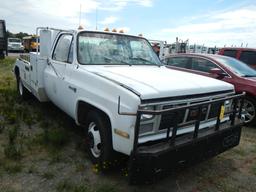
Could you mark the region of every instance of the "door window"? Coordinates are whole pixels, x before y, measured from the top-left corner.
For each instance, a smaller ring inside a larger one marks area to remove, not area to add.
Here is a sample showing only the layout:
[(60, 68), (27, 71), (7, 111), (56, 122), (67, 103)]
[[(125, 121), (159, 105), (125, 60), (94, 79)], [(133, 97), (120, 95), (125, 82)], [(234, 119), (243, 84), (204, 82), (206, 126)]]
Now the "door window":
[(173, 58), (168, 58), (167, 61), (167, 65), (178, 67), (182, 68), (186, 68), (188, 69), (190, 68), (189, 64), (189, 60), (191, 60), (187, 57), (171, 57)]
[(68, 34), (63, 34), (65, 35), (61, 35), (58, 41), (56, 46), (55, 47), (52, 58), (54, 60), (62, 62), (70, 62), (71, 56), (70, 52), (74, 52), (72, 51), (70, 51), (72, 40), (72, 35)]
[(210, 70), (214, 68), (219, 68), (218, 66), (211, 62), (205, 59), (197, 58), (192, 58), (192, 69), (195, 70), (205, 72), (210, 73)]

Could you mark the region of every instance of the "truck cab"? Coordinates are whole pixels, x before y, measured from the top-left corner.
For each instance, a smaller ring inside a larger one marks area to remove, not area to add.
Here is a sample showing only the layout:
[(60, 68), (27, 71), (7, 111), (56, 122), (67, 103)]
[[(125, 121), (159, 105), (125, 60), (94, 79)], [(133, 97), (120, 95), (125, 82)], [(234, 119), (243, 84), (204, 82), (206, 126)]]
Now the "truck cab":
[(235, 95), (233, 85), (210, 78), (166, 68), (160, 61), (146, 38), (121, 33), (98, 31), (78, 30), (63, 30), (47, 28), (38, 28), (37, 32), (40, 37), (40, 51), (30, 53), (28, 57), (23, 56), (16, 61), (14, 69), (20, 96), (24, 98), (29, 94), (33, 94), (42, 102), (51, 101), (57, 106), (74, 119), (77, 124), (84, 127), (89, 155), (93, 163), (97, 163), (102, 169), (112, 165), (119, 153), (130, 157), (130, 164), (129, 169), (131, 182), (135, 183), (141, 179), (148, 180), (152, 179), (151, 175), (159, 173), (181, 161), (190, 161), (192, 151), (195, 157), (203, 156), (204, 158), (216, 155), (239, 144), (242, 123), (241, 118), (241, 110), (242, 102), (238, 103), (243, 95)]

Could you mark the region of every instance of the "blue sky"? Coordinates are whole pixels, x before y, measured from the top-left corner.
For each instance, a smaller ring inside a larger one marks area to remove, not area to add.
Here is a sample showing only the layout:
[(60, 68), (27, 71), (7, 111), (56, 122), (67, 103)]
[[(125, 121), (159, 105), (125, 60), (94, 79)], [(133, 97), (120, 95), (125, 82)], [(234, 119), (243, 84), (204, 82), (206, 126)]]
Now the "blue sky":
[(97, 16), (97, 26), (100, 31), (106, 27), (111, 28), (123, 29), (128, 33), (135, 35), (142, 33), (147, 38), (152, 39), (165, 40), (169, 43), (174, 43), (176, 36), (183, 40), (189, 39), (189, 44), (203, 44), (207, 46), (239, 46), (248, 44), (249, 47), (256, 47), (256, 0), (214, 0), (191, 0), (187, 1), (155, 0), (74, 0), (42, 0), (38, 1), (32, 0), (14, 0), (8, 1), (4, 0), (0, 0), (0, 18), (6, 20), (8, 29), (13, 32), (21, 32), (35, 33), (35, 28), (39, 26), (45, 26), (68, 29), (73, 29), (78, 27), (79, 23), (79, 12), (81, 4), (81, 24), (87, 29), (96, 29), (96, 14)]

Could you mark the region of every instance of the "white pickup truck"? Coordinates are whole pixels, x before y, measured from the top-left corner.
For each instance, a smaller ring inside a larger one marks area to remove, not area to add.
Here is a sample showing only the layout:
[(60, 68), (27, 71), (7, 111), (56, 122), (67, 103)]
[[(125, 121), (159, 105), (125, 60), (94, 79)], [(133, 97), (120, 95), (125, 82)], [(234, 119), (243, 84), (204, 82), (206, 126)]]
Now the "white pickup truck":
[(216, 155), (239, 144), (241, 131), (241, 107), (242, 102), (238, 102), (242, 95), (234, 95), (234, 87), (230, 84), (210, 78), (169, 69), (162, 65), (146, 38), (118, 33), (82, 30), (78, 31), (70, 31), (47, 28), (38, 28), (37, 33), (40, 37), (40, 51), (30, 53), (28, 58), (22, 56), (15, 62), (14, 71), (17, 81), (18, 94), (25, 99), (29, 94), (35, 95), (40, 102), (51, 101), (75, 120), (77, 124), (85, 128), (86, 134), (88, 151), (93, 163), (97, 163), (103, 168), (115, 160), (117, 152), (130, 156), (129, 173), (132, 183), (151, 180), (155, 178), (151, 174), (158, 174), (180, 163), (188, 162)]

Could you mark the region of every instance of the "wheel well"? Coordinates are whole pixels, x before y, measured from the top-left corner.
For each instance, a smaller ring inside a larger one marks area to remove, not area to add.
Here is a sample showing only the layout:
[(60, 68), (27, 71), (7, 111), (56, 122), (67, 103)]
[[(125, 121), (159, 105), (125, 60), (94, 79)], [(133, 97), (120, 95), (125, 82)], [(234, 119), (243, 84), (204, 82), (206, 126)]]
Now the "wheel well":
[(89, 111), (93, 110), (98, 112), (103, 115), (103, 116), (107, 122), (108, 122), (110, 127), (111, 127), (111, 122), (109, 116), (103, 111), (99, 109), (94, 106), (83, 101), (79, 101), (78, 103), (77, 116), (77, 120), (79, 124), (83, 126), (84, 125), (86, 124), (86, 118)]
[(20, 77), (19, 76), (20, 72), (19, 74), (19, 69), (16, 65), (14, 71), (16, 77)]
[(248, 97), (255, 101), (256, 101), (255, 96), (254, 97), (251, 93), (247, 92), (246, 93), (245, 97)]

